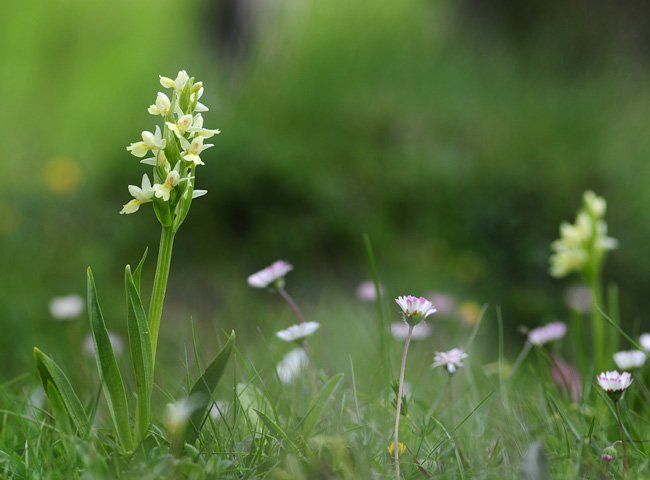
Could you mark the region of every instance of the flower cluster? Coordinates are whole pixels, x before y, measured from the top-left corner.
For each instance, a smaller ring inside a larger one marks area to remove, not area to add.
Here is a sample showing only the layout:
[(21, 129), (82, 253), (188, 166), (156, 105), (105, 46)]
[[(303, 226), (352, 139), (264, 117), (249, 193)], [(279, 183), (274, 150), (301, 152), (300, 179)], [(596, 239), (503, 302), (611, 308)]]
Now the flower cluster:
[(205, 164), (199, 155), (213, 144), (204, 144), (204, 140), (220, 133), (219, 129), (208, 129), (203, 127), (203, 119), (200, 112), (208, 111), (206, 106), (199, 102), (204, 90), (202, 82), (196, 82), (182, 69), (174, 80), (160, 76), (160, 82), (163, 87), (173, 90), (171, 98), (165, 93), (158, 92), (156, 100), (148, 109), (150, 114), (162, 117), (163, 129), (156, 125), (154, 132), (146, 131), (142, 132), (142, 141), (132, 143), (127, 149), (135, 156), (140, 158), (151, 155), (140, 162), (153, 166), (153, 185), (147, 173), (143, 176), (141, 186), (129, 185), (128, 190), (134, 198), (125, 205), (120, 213), (127, 214), (137, 212), (141, 204), (153, 202), (157, 217), (163, 226), (173, 226), (175, 230), (179, 227), (188, 212), (192, 199), (207, 193), (203, 190), (195, 190), (195, 167)]
[(614, 361), (619, 369), (627, 371), (632, 371), (641, 368), (644, 364), (647, 358), (646, 353), (640, 350), (632, 350), (630, 351), (620, 351), (612, 355), (614, 360)]
[(606, 208), (606, 201), (591, 191), (586, 191), (583, 196), (583, 207), (578, 213), (574, 225), (564, 221), (560, 226), (560, 238), (552, 243), (551, 247), (554, 252), (550, 259), (550, 273), (553, 277), (560, 278), (574, 272), (583, 272), (590, 262), (599, 265), (603, 260), (606, 252), (617, 247), (618, 243), (615, 239), (607, 236), (607, 225), (604, 219)]

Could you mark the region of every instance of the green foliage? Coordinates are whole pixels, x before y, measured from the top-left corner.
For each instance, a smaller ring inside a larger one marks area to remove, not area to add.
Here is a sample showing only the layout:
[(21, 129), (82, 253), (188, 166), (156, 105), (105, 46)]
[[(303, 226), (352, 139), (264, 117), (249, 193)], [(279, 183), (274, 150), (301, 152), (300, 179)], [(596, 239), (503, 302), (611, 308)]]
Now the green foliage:
[(63, 404), (79, 435), (85, 438), (90, 434), (90, 423), (81, 403), (74, 391), (66, 375), (52, 359), (35, 347), (34, 354), (36, 364), (45, 392), (53, 398), (52, 402), (55, 409), (59, 410), (59, 403)]
[(198, 436), (201, 428), (204, 423), (209, 412), (209, 407), (212, 405), (213, 393), (224, 373), (235, 344), (235, 333), (232, 331), (225, 345), (206, 369), (199, 379), (195, 382), (190, 391), (189, 398), (197, 398), (199, 402), (196, 409), (189, 418), (189, 426), (185, 434), (184, 443), (194, 443)]

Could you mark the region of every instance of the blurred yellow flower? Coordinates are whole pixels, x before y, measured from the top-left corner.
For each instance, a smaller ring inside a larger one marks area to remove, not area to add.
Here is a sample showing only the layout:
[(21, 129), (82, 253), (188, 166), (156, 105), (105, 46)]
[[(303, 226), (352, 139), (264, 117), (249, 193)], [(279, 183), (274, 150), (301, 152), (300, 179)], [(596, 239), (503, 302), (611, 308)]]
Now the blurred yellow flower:
[(481, 312), (481, 306), (477, 303), (473, 301), (465, 301), (460, 305), (459, 309), (459, 313), (463, 321), (470, 326), (475, 324), (478, 320)]
[[(398, 442), (399, 450), (399, 456), (403, 456), (401, 455), (406, 451), (406, 447), (402, 442)], [(394, 455), (394, 442), (392, 442), (387, 448), (388, 453), (392, 458)]]
[(42, 175), (44, 183), (50, 191), (61, 194), (72, 192), (78, 185), (81, 175), (80, 168), (72, 159), (62, 156), (56, 156), (46, 161), (43, 167)]
[(17, 230), (22, 221), (22, 217), (19, 211), (15, 207), (10, 204), (0, 202), (0, 217), (2, 220), (0, 223), (0, 236), (7, 235), (12, 233)]

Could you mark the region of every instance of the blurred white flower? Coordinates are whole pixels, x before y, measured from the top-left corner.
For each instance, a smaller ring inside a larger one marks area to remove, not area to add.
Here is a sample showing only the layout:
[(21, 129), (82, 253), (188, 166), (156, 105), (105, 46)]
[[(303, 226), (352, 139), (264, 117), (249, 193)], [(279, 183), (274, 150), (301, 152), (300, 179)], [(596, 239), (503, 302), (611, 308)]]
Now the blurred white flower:
[(287, 353), (280, 362), (276, 366), (277, 373), (280, 379), (283, 384), (291, 384), (302, 372), (308, 365), (309, 361), (306, 353), (303, 348), (295, 348)]
[[(411, 340), (417, 340), (424, 339), (430, 336), (434, 328), (424, 320), (418, 324), (414, 326), (411, 336)], [(394, 339), (401, 341), (406, 339), (407, 337), (410, 326), (402, 321), (391, 323), (391, 333)]]
[(284, 276), (293, 269), (292, 265), (282, 260), (278, 260), (271, 265), (253, 274), (248, 277), (248, 283), (251, 287), (260, 288), (265, 288), (269, 287), (274, 288), (283, 288)]
[(59, 297), (55, 297), (50, 300), (49, 307), (50, 312), (53, 317), (58, 320), (72, 320), (78, 317), (84, 311), (84, 302), (81, 296), (77, 294), (70, 294), (70, 295)]
[[(121, 337), (117, 334), (109, 331), (108, 333), (115, 356), (120, 356), (123, 352), (123, 347), (124, 343)], [(94, 357), (95, 353), (95, 348), (93, 339), (92, 334), (88, 334), (84, 340), (84, 353), (90, 357)]]
[(406, 296), (401, 296), (396, 299), (395, 300), (402, 310), (404, 321), (411, 325), (415, 325), (419, 323), (428, 316), (436, 312), (436, 309), (431, 302), (423, 297), (418, 298), (410, 295)]
[(639, 339), (639, 343), (644, 350), (648, 352), (650, 352), (650, 334), (648, 333), (644, 333), (640, 335)]
[(595, 218), (603, 218), (606, 212), (606, 201), (603, 197), (599, 197), (592, 191), (590, 190), (583, 193), (583, 200), (586, 210)]
[(441, 366), (445, 367), (450, 374), (456, 373), (456, 370), (464, 366), (463, 360), (469, 356), (462, 349), (455, 348), (447, 352), (435, 352), (434, 361), (432, 365), (433, 368)]
[(199, 396), (193, 395), (193, 396), (182, 398), (172, 403), (168, 403), (166, 407), (165, 418), (165, 422), (169, 430), (173, 433), (178, 433), (183, 431), (191, 415), (201, 404)]
[(209, 413), (212, 418), (216, 421), (221, 420), (223, 416), (227, 413), (229, 406), (229, 402), (225, 401), (217, 401), (213, 403)]
[(565, 301), (568, 306), (581, 313), (588, 313), (590, 310), (592, 305), (593, 297), (591, 290), (583, 284), (575, 284), (568, 288), (565, 293)]
[(614, 354), (613, 358), (616, 364), (619, 369), (627, 371), (631, 371), (639, 368), (643, 366), (647, 358), (646, 353), (640, 350), (633, 350), (631, 351), (620, 351)]
[(531, 330), (528, 334), (528, 339), (532, 345), (540, 346), (562, 338), (565, 336), (567, 329), (566, 325), (561, 322), (553, 322), (546, 325)]
[(281, 339), (288, 342), (298, 341), (302, 339), (312, 335), (320, 326), (319, 322), (310, 321), (290, 326), (287, 329), (276, 332), (276, 336)]
[[(369, 280), (360, 283), (357, 288), (356, 293), (358, 299), (364, 302), (375, 302), (377, 297), (375, 285), (373, 281)], [(379, 288), (380, 295), (383, 296), (384, 290), (382, 285), (380, 283)]]

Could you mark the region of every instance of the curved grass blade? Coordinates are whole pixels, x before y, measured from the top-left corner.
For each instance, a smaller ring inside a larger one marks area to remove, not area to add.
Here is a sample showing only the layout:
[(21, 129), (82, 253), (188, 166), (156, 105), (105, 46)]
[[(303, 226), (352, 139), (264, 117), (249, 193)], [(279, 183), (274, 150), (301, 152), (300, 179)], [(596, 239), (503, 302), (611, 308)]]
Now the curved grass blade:
[(133, 274), (133, 281), (135, 285), (138, 292), (139, 293), (140, 292), (140, 288), (141, 272), (146, 258), (148, 253), (148, 248), (146, 248), (144, 253), (138, 265), (134, 271)]
[(185, 435), (184, 442), (191, 444), (195, 442), (198, 437), (199, 432), (208, 414), (208, 407), (212, 402), (212, 394), (222, 376), (235, 344), (235, 333), (233, 330), (225, 345), (206, 369), (202, 376), (195, 382), (188, 396), (195, 398), (200, 399), (201, 404), (192, 414), (189, 419), (189, 424), (186, 430)]
[[(91, 427), (85, 411), (79, 399), (75, 393), (66, 375), (51, 358), (37, 348), (34, 348), (34, 355), (37, 368), (46, 393), (51, 392), (51, 385), (56, 390), (79, 436), (86, 439), (91, 431)], [(56, 403), (58, 399), (53, 400), (50, 396), (50, 403)]]
[(292, 451), (296, 451), (297, 447), (291, 440), (287, 435), (282, 428), (263, 412), (259, 410), (254, 410), (258, 416), (265, 425), (276, 439), (283, 441), (290, 447), (289, 450)]
[(129, 424), (129, 414), (124, 386), (115, 357), (110, 339), (105, 324), (98, 301), (94, 279), (90, 268), (88, 268), (88, 307), (92, 334), (95, 347), (95, 355), (101, 382), (106, 400), (121, 446), (127, 451), (132, 451), (134, 446)]
[(313, 400), (307, 413), (296, 427), (296, 430), (301, 427), (301, 434), (306, 438), (310, 438), (319, 419), (323, 409), (328, 399), (334, 390), (338, 385), (344, 374), (340, 373), (330, 379)]
[[(145, 312), (134, 277), (131, 273), (130, 266), (125, 267), (125, 283), (127, 303), (127, 322), (129, 341), (136, 382), (137, 396), (135, 434), (135, 442), (139, 443), (148, 431), (150, 420), (150, 404), (153, 387), (153, 360), (151, 338)], [(142, 262), (135, 271), (139, 273)]]

